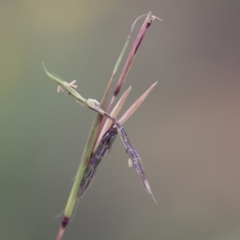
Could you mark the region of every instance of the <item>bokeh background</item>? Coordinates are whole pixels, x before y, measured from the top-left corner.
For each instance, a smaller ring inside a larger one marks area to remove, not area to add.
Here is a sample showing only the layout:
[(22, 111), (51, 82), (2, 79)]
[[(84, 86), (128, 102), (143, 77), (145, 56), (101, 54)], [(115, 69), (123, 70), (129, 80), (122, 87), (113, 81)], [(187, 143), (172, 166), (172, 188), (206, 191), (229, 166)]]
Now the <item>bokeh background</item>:
[[(134, 146), (141, 155), (145, 170), (158, 204), (145, 192), (134, 169), (129, 169), (122, 142), (118, 138), (110, 152), (99, 167), (96, 179), (80, 203), (73, 222), (68, 227), (63, 239), (76, 239), (155, 240), (235, 240), (240, 238), (240, 47), (240, 0), (213, 0), (193, 1), (185, 0), (111, 1), (107, 0), (99, 1), (54, 0), (50, 1), (0, 1), (0, 53), (0, 129), (1, 133), (0, 166), (0, 240), (10, 240), (55, 239), (61, 219), (54, 217), (64, 209), (87, 137), (94, 116), (93, 112), (78, 105), (72, 97), (56, 93), (56, 86), (44, 73), (41, 62), (68, 82), (77, 78), (80, 93), (84, 96), (100, 100), (134, 19), (150, 10), (164, 21), (154, 21), (141, 46), (124, 87), (132, 86), (132, 91), (126, 104), (125, 109), (154, 82), (158, 80), (158, 85), (138, 111), (124, 124)], [(142, 23), (138, 23), (133, 34), (132, 43)]]

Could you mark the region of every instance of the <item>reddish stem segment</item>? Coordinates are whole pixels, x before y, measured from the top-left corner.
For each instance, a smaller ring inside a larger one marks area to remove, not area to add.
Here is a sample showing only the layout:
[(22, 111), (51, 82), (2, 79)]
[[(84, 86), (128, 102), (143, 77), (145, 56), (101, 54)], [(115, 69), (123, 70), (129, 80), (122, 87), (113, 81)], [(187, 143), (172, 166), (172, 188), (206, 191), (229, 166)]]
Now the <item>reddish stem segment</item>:
[(150, 12), (144, 22), (138, 34), (130, 52), (128, 56), (127, 60), (120, 76), (116, 87), (114, 93), (114, 99), (119, 93), (123, 83), (125, 80), (129, 70), (133, 62), (134, 58), (141, 43), (145, 35), (147, 30), (150, 26), (155, 17), (153, 16), (151, 12)]

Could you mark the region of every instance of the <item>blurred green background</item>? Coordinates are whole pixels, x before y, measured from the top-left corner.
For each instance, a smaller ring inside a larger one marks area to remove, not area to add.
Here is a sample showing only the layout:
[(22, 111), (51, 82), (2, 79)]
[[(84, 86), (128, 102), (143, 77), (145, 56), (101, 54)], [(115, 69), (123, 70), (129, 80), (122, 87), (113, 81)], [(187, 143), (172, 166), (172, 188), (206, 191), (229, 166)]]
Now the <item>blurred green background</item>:
[[(125, 125), (134, 146), (142, 157), (145, 170), (158, 204), (156, 205), (143, 188), (135, 171), (127, 166), (127, 156), (119, 138), (115, 143), (110, 154), (105, 157), (98, 170), (96, 179), (80, 203), (73, 222), (68, 227), (63, 239), (76, 239), (155, 240), (235, 240), (240, 238), (240, 94), (240, 30), (240, 0), (191, 1), (187, 0), (109, 1), (62, 1), (11, 1), (1, 0), (0, 5), (1, 53), (0, 62), (0, 124), (1, 128), (0, 175), (1, 196), (0, 240), (30, 240), (55, 239), (61, 220), (54, 217), (64, 209), (72, 184), (71, 180), (75, 175), (87, 136), (94, 116), (93, 112), (78, 105), (72, 97), (56, 93), (56, 86), (44, 73), (41, 63), (67, 81), (78, 80), (78, 90), (83, 96), (100, 100), (134, 19), (150, 10), (164, 21), (154, 21), (141, 46), (124, 87), (132, 85), (133, 89), (126, 104), (125, 109), (155, 81), (159, 81), (157, 87), (144, 103)], [(134, 37), (142, 24), (138, 23), (135, 29)]]

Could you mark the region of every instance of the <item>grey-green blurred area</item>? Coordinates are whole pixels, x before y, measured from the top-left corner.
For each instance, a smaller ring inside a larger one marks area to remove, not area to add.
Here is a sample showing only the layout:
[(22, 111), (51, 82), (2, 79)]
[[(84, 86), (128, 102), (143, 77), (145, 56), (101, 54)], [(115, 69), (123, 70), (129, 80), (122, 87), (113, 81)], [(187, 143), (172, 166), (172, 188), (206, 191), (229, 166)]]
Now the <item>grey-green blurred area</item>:
[[(127, 37), (132, 23), (140, 15), (152, 10), (155, 15), (162, 18), (162, 22), (155, 20), (144, 38), (121, 93), (131, 84), (132, 90), (126, 102), (122, 114), (153, 82), (158, 81), (158, 85), (142, 105), (124, 125), (134, 147), (140, 154), (146, 174), (158, 203), (157, 205), (143, 188), (138, 176), (134, 169), (128, 167), (128, 157), (118, 137), (110, 151), (99, 166), (94, 182), (81, 201), (62, 239), (104, 240), (108, 239), (121, 240), (236, 240), (240, 239), (240, 47), (240, 0), (213, 0), (191, 1), (187, 0), (109, 1), (76, 1), (72, 0), (32, 1), (1, 0), (0, 5), (1, 52), (0, 61), (0, 150), (0, 240), (30, 240), (55, 239), (62, 218), (55, 218), (64, 209), (90, 128), (95, 115), (92, 111), (83, 107), (68, 95), (56, 92), (57, 86), (46, 76), (41, 63), (67, 81), (77, 80), (78, 90), (84, 97), (100, 100), (106, 87), (115, 63)], [(142, 23), (138, 22), (133, 33), (131, 45)]]

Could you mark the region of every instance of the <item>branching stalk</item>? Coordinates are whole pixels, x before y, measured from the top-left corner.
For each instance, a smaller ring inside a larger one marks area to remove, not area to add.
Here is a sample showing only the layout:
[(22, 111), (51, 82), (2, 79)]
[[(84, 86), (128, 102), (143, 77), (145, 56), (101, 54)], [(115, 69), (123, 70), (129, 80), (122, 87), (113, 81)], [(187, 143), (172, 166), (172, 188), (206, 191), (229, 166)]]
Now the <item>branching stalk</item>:
[[(126, 99), (130, 89), (126, 91), (110, 115), (109, 113), (112, 107), (112, 105), (119, 92), (132, 64), (138, 49), (147, 30), (155, 18), (160, 19), (154, 16), (150, 13), (138, 17), (134, 22), (132, 26), (128, 37), (117, 61), (114, 68), (100, 105), (95, 99), (86, 99), (79, 94), (76, 90), (75, 80), (69, 83), (63, 80), (55, 74), (49, 72), (43, 63), (44, 69), (47, 75), (58, 84), (58, 92), (63, 91), (72, 96), (82, 105), (94, 110), (97, 114), (92, 125), (81, 159), (80, 163), (65, 209), (61, 225), (56, 240), (61, 240), (65, 230), (71, 218), (79, 196), (79, 190), (83, 179), (84, 179), (91, 183), (91, 178), (85, 178), (87, 173), (92, 170), (96, 171), (96, 168), (101, 160), (100, 158), (98, 163), (93, 162), (92, 168), (90, 167), (89, 162), (100, 142), (102, 143), (102, 150), (100, 146), (98, 151), (102, 154), (92, 159), (95, 160), (103, 156), (106, 150), (110, 148), (108, 144), (109, 139), (107, 136), (103, 137), (106, 131), (110, 130), (114, 125), (117, 130), (115, 134), (118, 132), (131, 159), (133, 164), (139, 175), (146, 190), (153, 196), (150, 186), (145, 176), (141, 163), (140, 157), (132, 147), (132, 146), (126, 132), (121, 125), (120, 122), (125, 122), (141, 104), (151, 91), (155, 87), (156, 83), (151, 86), (129, 109), (123, 116), (119, 123), (116, 119), (117, 115)], [(146, 15), (146, 18), (131, 49), (121, 74), (109, 105), (106, 111), (106, 106), (110, 89), (112, 84), (113, 79), (118, 69), (123, 58), (123, 56), (127, 48), (134, 27), (137, 21)], [(106, 118), (109, 121), (104, 125)], [(88, 186), (87, 182), (86, 189)], [(83, 188), (84, 191), (87, 190)], [(154, 197), (152, 198), (156, 201)]]

